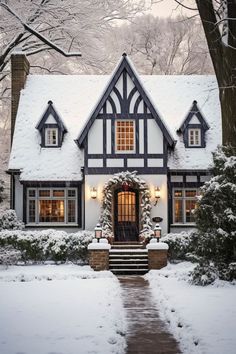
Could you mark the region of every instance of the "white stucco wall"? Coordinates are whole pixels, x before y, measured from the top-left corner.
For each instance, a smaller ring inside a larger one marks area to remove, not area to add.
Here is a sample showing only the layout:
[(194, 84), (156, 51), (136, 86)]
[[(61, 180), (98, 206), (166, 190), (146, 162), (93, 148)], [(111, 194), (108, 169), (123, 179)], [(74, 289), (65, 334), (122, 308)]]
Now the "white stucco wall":
[(93, 154), (99, 154), (103, 153), (103, 121), (98, 119), (96, 119), (93, 124), (89, 131), (88, 136), (88, 153)]
[(22, 220), (23, 218), (23, 186), (19, 181), (19, 176), (15, 176), (15, 210), (18, 217)]
[(148, 144), (148, 153), (152, 154), (153, 153), (159, 153), (159, 154), (163, 153), (163, 134), (161, 130), (154, 119), (149, 119), (147, 120), (147, 124)]
[[(85, 229), (93, 230), (95, 226), (98, 222), (100, 217), (101, 210), (102, 192), (104, 184), (110, 179), (112, 178), (112, 175), (86, 175), (85, 178)], [(150, 188), (152, 208), (151, 217), (158, 216), (162, 217), (164, 220), (159, 224), (162, 228), (164, 235), (167, 231), (167, 226), (168, 206), (167, 183), (167, 175), (139, 175), (139, 177), (145, 180)], [(154, 193), (155, 187), (159, 187), (161, 192), (161, 197), (156, 206), (154, 206), (155, 200)], [(98, 195), (96, 200), (90, 197), (90, 189), (94, 187), (97, 188)]]

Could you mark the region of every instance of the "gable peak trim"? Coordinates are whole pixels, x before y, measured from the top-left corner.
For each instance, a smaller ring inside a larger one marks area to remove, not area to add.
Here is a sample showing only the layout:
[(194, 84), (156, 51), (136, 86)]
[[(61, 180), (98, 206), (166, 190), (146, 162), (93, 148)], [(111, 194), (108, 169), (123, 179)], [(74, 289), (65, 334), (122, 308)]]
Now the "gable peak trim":
[(156, 122), (162, 131), (165, 138), (169, 146), (174, 147), (174, 140), (169, 131), (162, 120), (159, 114), (151, 100), (149, 96), (144, 89), (138, 74), (133, 64), (127, 54), (123, 53), (121, 58), (118, 64), (113, 72), (109, 81), (102, 94), (98, 104), (93, 111), (88, 120), (82, 131), (76, 140), (77, 145), (81, 148), (83, 145), (88, 132), (100, 111), (105, 103), (109, 98), (110, 95), (123, 72), (127, 72), (141, 96), (144, 102), (152, 114)]

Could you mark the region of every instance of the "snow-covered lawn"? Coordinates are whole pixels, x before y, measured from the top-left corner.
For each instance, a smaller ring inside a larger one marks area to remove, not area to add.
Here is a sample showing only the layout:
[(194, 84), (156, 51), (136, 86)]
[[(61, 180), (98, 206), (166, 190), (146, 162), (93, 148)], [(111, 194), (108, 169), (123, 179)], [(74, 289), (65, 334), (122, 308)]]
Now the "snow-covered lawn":
[(162, 317), (169, 325), (169, 329), (175, 336), (180, 343), (183, 353), (202, 354), (236, 354), (236, 286), (222, 281), (218, 281), (213, 285), (205, 287), (190, 285), (187, 281), (187, 272), (193, 268), (192, 263), (184, 262), (176, 265), (169, 265), (159, 271), (150, 271), (146, 276), (150, 283), (154, 297)]
[(0, 272), (0, 354), (85, 354), (89, 353), (108, 354), (114, 353), (121, 354), (125, 352), (125, 339), (124, 335), (125, 329), (124, 311), (122, 306), (119, 282), (110, 272), (94, 272), (88, 267), (72, 265), (37, 265), (33, 266), (18, 266), (10, 267), (6, 270), (1, 267)]

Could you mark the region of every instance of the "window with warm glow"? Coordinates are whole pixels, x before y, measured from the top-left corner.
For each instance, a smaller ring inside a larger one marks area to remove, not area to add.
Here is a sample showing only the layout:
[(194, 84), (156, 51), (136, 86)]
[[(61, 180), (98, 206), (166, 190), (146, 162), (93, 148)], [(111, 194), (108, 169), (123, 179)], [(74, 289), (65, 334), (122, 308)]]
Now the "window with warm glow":
[(189, 146), (201, 146), (201, 130), (199, 129), (189, 129)]
[(126, 120), (118, 120), (120, 121), (116, 121), (116, 152), (134, 152), (135, 148), (135, 125), (134, 121)]
[(27, 223), (37, 223), (35, 224), (43, 223), (66, 224), (73, 223), (77, 223), (77, 189), (73, 188), (28, 188), (27, 193)]
[(58, 144), (58, 129), (56, 128), (46, 128), (45, 131), (45, 146), (57, 146)]
[(197, 189), (174, 189), (173, 192), (173, 222), (175, 223), (179, 223), (183, 224), (188, 223), (194, 223), (195, 221), (193, 212), (196, 206), (198, 191)]

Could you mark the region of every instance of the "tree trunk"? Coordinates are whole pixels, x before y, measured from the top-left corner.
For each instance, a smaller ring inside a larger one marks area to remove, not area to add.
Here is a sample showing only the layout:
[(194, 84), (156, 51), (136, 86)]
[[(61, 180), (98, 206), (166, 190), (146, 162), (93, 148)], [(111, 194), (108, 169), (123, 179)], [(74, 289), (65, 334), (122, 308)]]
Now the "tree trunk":
[[(212, 0), (211, 1), (201, 0), (196, 0), (197, 5), (204, 30), (209, 50), (213, 64), (219, 88), (219, 96), (221, 105), (222, 121), (223, 145), (229, 144), (236, 147), (236, 44), (236, 28), (234, 20), (229, 23), (228, 45), (224, 43), (219, 30)], [(228, 18), (235, 18), (236, 8), (235, 0), (228, 2)]]

